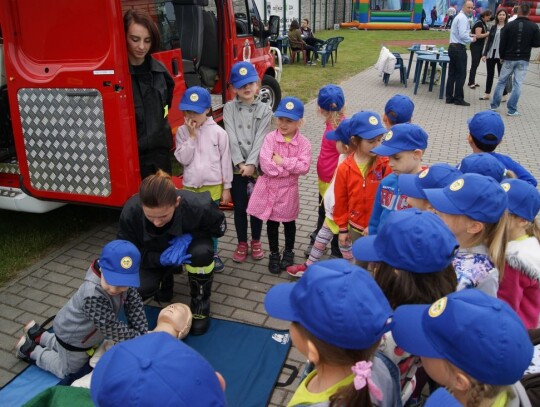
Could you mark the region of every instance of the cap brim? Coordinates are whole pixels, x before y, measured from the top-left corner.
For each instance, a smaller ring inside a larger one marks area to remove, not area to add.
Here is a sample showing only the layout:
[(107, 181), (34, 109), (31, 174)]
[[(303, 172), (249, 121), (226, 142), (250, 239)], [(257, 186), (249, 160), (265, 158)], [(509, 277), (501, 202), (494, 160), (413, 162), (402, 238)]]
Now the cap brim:
[(108, 285), (119, 287), (133, 287), (138, 288), (140, 285), (140, 281), (139, 272), (131, 274), (125, 274), (116, 272), (112, 270), (108, 270), (101, 268), (102, 275), (103, 275), (105, 280)]
[(392, 336), (398, 346), (413, 355), (435, 358), (445, 358), (432, 345), (428, 338), (422, 321), (425, 314), (432, 304), (423, 304), (421, 305), (404, 305), (399, 307), (395, 310), (393, 319)]
[(258, 82), (259, 78), (258, 76), (251, 76), (242, 79), (236, 82), (232, 83), (232, 86), (237, 89), (238, 89), (250, 83)]
[(270, 316), (279, 319), (289, 321), (297, 321), (298, 317), (293, 309), (291, 299), (292, 291), (296, 284), (297, 283), (282, 283), (272, 287), (265, 296), (264, 304), (267, 312)]
[(296, 115), (291, 113), (283, 112), (277, 112), (277, 110), (274, 114), (275, 117), (283, 117), (288, 118), (294, 121), (298, 121), (299, 120), (303, 118)]
[(439, 388), (429, 397), (424, 405), (426, 407), (460, 407), (463, 405), (458, 402), (456, 398), (449, 393), (445, 388)]
[(341, 141), (341, 139), (339, 136), (339, 135), (336, 130), (330, 130), (332, 131), (328, 131), (325, 136), (326, 138), (327, 139), (333, 141)]
[(420, 199), (426, 199), (425, 192), (424, 194), (423, 189), (419, 188), (416, 182), (418, 175), (416, 174), (400, 174), (398, 178), (398, 185), (401, 193), (409, 197)]
[(179, 110), (184, 111), (192, 111), (197, 113), (200, 114), (204, 113), (208, 108), (202, 107), (199, 105), (195, 105), (187, 103), (180, 103), (179, 108)]
[(377, 155), (384, 156), (390, 156), (398, 153), (402, 151), (402, 150), (387, 146), (384, 143), (371, 150), (371, 152)]
[(359, 136), (363, 139), (370, 140), (378, 136), (380, 136), (386, 133), (388, 131), (385, 129), (375, 129), (370, 131), (359, 134)]
[(448, 199), (444, 192), (444, 189), (440, 188), (441, 189), (427, 189), (423, 190), (430, 204), (438, 211), (449, 214), (458, 215), (464, 214)]
[(375, 241), (376, 235), (366, 236), (356, 240), (353, 245), (352, 251), (354, 256), (357, 260), (364, 261), (371, 261), (375, 262), (382, 261), (380, 257), (377, 253), (374, 245)]

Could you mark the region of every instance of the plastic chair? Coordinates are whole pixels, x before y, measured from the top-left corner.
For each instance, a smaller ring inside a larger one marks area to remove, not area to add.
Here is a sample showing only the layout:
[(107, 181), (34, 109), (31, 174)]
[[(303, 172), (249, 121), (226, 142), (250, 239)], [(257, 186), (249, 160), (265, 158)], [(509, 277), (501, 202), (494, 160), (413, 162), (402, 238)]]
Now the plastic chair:
[[(406, 88), (407, 86), (407, 69), (400, 54), (398, 53), (393, 53), (395, 52), (391, 53), (396, 57), (395, 69), (399, 70), (400, 76), (400, 83), (402, 83)], [(390, 74), (386, 73), (384, 73), (383, 77), (383, 81), (386, 87), (388, 85)]]
[(337, 54), (337, 45), (339, 44), (338, 37), (333, 37), (328, 39), (322, 43), (318, 45), (317, 53), (321, 56), (321, 63), (324, 68), (330, 57), (333, 67), (334, 65), (334, 50)]
[(291, 64), (293, 64), (302, 53), (304, 64), (307, 64), (307, 50), (306, 50), (303, 42), (293, 41), (292, 42), (290, 38), (288, 38), (290, 55), (291, 57)]
[(334, 38), (336, 38), (336, 43), (334, 51), (335, 55), (335, 61), (337, 64), (337, 53), (339, 44), (344, 40), (344, 37), (340, 36)]

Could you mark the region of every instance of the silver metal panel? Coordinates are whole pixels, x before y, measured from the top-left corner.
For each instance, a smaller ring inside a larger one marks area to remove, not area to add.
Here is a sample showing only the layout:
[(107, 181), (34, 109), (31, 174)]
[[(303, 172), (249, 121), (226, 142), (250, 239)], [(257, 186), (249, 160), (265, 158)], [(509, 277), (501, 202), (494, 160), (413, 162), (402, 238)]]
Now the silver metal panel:
[(110, 174), (106, 141), (101, 93), (95, 89), (65, 89), (29, 88), (19, 90), (18, 99), (31, 185), (38, 190), (97, 196), (108, 196), (111, 192)]

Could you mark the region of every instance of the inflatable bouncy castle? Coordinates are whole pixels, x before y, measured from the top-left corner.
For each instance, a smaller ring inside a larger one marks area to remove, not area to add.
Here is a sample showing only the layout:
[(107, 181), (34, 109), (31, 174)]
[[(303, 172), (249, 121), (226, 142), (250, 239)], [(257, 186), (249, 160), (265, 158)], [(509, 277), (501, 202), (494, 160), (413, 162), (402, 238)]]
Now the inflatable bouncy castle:
[(402, 1), (396, 0), (387, 0), (386, 5), (384, 1), (380, 2), (384, 5), (384, 9), (376, 3), (375, 9), (370, 9), (370, 4), (373, 4), (373, 0), (353, 0), (352, 15), (353, 21), (348, 23), (342, 23), (341, 27), (357, 27), (358, 29), (375, 30), (421, 30), (421, 20), (423, 4), (423, 0), (406, 0)]

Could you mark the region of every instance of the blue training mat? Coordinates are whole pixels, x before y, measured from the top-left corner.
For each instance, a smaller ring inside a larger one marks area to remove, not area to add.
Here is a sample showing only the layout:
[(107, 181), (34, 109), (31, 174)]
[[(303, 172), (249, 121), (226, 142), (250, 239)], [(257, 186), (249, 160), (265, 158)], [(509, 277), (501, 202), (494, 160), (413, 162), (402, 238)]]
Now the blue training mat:
[[(279, 331), (236, 322), (211, 318), (210, 330), (205, 334), (200, 336), (188, 336), (184, 341), (204, 356), (218, 372), (222, 374), (227, 382), (226, 395), (229, 407), (258, 407), (267, 405), (286, 358), (291, 345), (288, 331)], [(59, 379), (53, 375), (35, 366), (31, 366), (22, 372), (0, 390), (0, 406), (19, 407), (44, 390), (59, 383)], [(151, 306), (145, 306), (150, 330), (155, 327), (160, 308)]]

